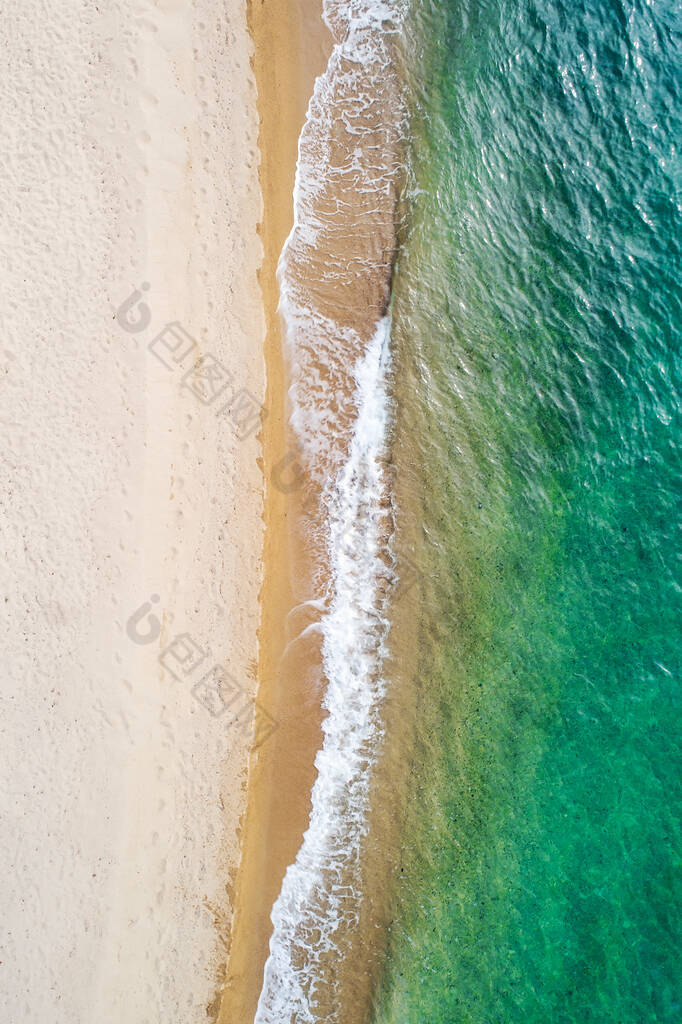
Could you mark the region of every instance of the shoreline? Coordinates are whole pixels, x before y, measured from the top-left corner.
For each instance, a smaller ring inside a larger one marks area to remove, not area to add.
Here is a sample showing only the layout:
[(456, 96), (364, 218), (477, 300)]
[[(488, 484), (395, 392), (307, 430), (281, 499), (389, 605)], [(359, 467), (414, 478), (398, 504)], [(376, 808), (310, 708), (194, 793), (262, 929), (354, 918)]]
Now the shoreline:
[[(389, 305), (399, 225), (401, 135), (385, 115), (384, 99), (356, 110), (352, 129), (341, 116), (331, 131), (332, 146), (340, 145), (344, 130), (358, 131), (369, 147), (385, 153), (391, 184), (381, 204), (359, 184), (354, 172), (345, 178), (332, 170), (318, 195), (322, 219), (335, 200), (344, 208), (343, 220), (327, 218), (319, 265), (301, 243), (302, 226), (291, 237), (295, 199), (304, 218), (298, 194), (294, 195), (295, 156), (288, 165), (282, 158), (294, 137), (298, 143), (315, 78), (325, 70), (334, 40), (325, 30), (327, 49), (305, 88), (290, 58), (311, 38), (287, 9), (287, 0), (279, 0), (277, 11), (284, 24), (257, 4), (249, 6), (249, 27), (255, 43), (254, 68), (259, 91), (261, 178), (264, 200), (262, 235), (266, 252), (260, 277), (269, 325), (266, 349), (269, 417), (263, 433), (266, 492), (266, 531), (259, 682), (259, 696), (265, 705), (276, 708), (281, 727), (266, 749), (251, 757), (249, 791), (226, 989), (223, 993), (218, 1024), (243, 1024), (253, 1018), (263, 985), (263, 973), (272, 934), (271, 909), (280, 895), (285, 902), (302, 882), (300, 856), (307, 856), (303, 833), (319, 827), (319, 803), (311, 820), (311, 792), (318, 775), (315, 758), (322, 746), (322, 721), (327, 714), (344, 731), (342, 708), (322, 704), (329, 666), (322, 667), (322, 640), (327, 626), (305, 630), (317, 621), (322, 610), (319, 573), (328, 553), (315, 549), (315, 531), (305, 524), (311, 505), (317, 512), (320, 482), (311, 477), (308, 494), (273, 486), (273, 477), (289, 459), (296, 465), (285, 415), (287, 385), (300, 388), (300, 362), (291, 380), (285, 374), (276, 269), (287, 238), (286, 300), (289, 304), (298, 277), (300, 309), (309, 293), (312, 308), (340, 327), (348, 350), (331, 344), (326, 369), (343, 398), (336, 412), (339, 438), (350, 445), (355, 429), (355, 364), (372, 338)], [(390, 768), (406, 738), (400, 729), (400, 740), (377, 754), (376, 777), (368, 782), (368, 813), (378, 829), (361, 856), (364, 874), (376, 883), (375, 898), (358, 910), (361, 926), (354, 950), (337, 962), (329, 960), (322, 969), (329, 985), (323, 1014), (333, 1010), (345, 1020), (363, 1017), (378, 979), (385, 942), (397, 842), (379, 854), (376, 837), (395, 839), (393, 822), (381, 810), (381, 795), (395, 797), (401, 787)], [(268, 976), (265, 1014), (282, 1015), (275, 964), (287, 963), (282, 950), (282, 915), (278, 908), (278, 935)], [(304, 351), (314, 378), (318, 339), (294, 319), (298, 359)], [(301, 160), (310, 160), (311, 131), (319, 130), (319, 101), (302, 142)], [(348, 82), (341, 83), (334, 64), (332, 103), (343, 103)], [(401, 116), (398, 80), (393, 78), (388, 92)], [(365, 247), (369, 261), (360, 275), (353, 266)], [(397, 495), (378, 501), (384, 520)], [(328, 258), (338, 270), (331, 290), (326, 268)], [(390, 704), (402, 704), (407, 691), (401, 683)], [(375, 158), (368, 156), (364, 171), (372, 179)], [(347, 576), (344, 584), (347, 597), (355, 586)], [(328, 454), (334, 459), (334, 441), (328, 437)], [(296, 95), (287, 87), (297, 81), (301, 91)], [(348, 492), (349, 510), (359, 497)], [(296, 12), (313, 12), (310, 3)], [(317, 7), (317, 25), (324, 26)], [(384, 482), (391, 488), (390, 472)]]
[(266, 9), (254, 0), (247, 0), (248, 24), (254, 48), (251, 63), (258, 90), (260, 181), (263, 205), (259, 232), (263, 245), (263, 260), (258, 274), (266, 317), (266, 416), (261, 434), (265, 488), (263, 572), (258, 667), (258, 698), (266, 707), (275, 709), (279, 727), (263, 749), (252, 752), (249, 767), (246, 811), (243, 818), (241, 856), (235, 890), (233, 927), (229, 939), (226, 983), (216, 1001), (220, 1003), (218, 1024), (242, 1024), (253, 1019), (260, 991), (271, 931), (270, 913), (287, 867), (295, 857), (308, 821), (315, 755), (321, 743), (321, 708), (315, 713), (301, 678), (317, 657), (313, 649), (285, 658), (292, 625), (296, 633), (296, 576), (305, 570), (306, 554), (297, 530), (305, 494), (295, 483), (297, 468), (287, 423), (286, 398), (288, 386), (276, 274), (279, 258), (293, 224), (294, 184), (300, 134), (316, 77), (324, 71), (332, 44), (318, 0), (278, 0)]

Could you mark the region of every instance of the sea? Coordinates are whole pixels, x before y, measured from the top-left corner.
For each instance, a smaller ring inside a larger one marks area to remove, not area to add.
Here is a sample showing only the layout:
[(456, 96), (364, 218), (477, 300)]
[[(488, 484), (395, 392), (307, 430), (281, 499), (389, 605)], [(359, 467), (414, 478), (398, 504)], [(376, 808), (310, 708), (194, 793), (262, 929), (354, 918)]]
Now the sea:
[(682, 739), (680, 699), (682, 600), (681, 473), (682, 5), (663, 0), (325, 0), (324, 15), (336, 41), (327, 70), (317, 81), (299, 144), (293, 228), (279, 263), (291, 426), (306, 461), (315, 511), (305, 523), (313, 565), (305, 598), (320, 609), (323, 727), (308, 828), (272, 910), (273, 929), (255, 1024), (678, 1024), (682, 1019)]

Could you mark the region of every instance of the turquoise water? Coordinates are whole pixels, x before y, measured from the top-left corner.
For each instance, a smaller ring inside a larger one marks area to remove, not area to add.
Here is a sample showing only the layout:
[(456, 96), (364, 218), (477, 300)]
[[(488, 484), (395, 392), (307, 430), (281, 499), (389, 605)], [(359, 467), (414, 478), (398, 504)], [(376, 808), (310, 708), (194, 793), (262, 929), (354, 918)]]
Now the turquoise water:
[(680, 242), (682, 235), (682, 167), (678, 153), (682, 88), (682, 13), (674, 3), (417, 1), (408, 38), (414, 113), (410, 202), (394, 285), (394, 342), (403, 383), (399, 425), (419, 468), (421, 604), (416, 735), (408, 773), (410, 796), (386, 968), (373, 1013), (373, 1023), (544, 1024), (682, 1021), (680, 898), (682, 894), (682, 749), (679, 700), (681, 595)]

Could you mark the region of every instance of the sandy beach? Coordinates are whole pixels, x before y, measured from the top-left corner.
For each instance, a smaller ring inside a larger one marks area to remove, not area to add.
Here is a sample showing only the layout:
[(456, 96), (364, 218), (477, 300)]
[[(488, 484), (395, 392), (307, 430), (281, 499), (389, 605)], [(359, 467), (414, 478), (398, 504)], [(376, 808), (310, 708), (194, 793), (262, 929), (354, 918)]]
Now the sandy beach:
[(259, 228), (265, 251), (259, 275), (266, 316), (267, 405), (269, 414), (263, 428), (263, 454), (266, 471), (264, 585), (261, 600), (259, 699), (276, 714), (278, 729), (271, 742), (257, 751), (250, 764), (248, 805), (243, 838), (243, 854), (237, 881), (234, 928), (230, 940), (227, 982), (221, 997), (220, 1024), (235, 1024), (254, 1018), (271, 931), (270, 913), (287, 866), (294, 860), (309, 818), (314, 756), (320, 744), (320, 700), (311, 705), (306, 673), (320, 658), (314, 644), (291, 651), (288, 644), (303, 628), (296, 614), (296, 577), (305, 573), (306, 553), (297, 528), (308, 493), (287, 421), (286, 393), (288, 385), (282, 339), (277, 264), (293, 222), (293, 196), (298, 139), (316, 78), (325, 68), (332, 42), (323, 20), (320, 0), (278, 0), (267, 7), (249, 2), (249, 26), (254, 43), (253, 68), (257, 84), (260, 125), (260, 180), (263, 197), (263, 220)]
[[(99, 9), (80, 0), (45, 6), (32, 1), (13, 8), (3, 22), (2, 116), (8, 136), (2, 184), (2, 465), (3, 631), (6, 638), (2, 739), (3, 792), (0, 1016), (8, 1022), (193, 1024), (217, 1013), (238, 860), (256, 682), (263, 537), (263, 479), (259, 433), (265, 393), (264, 314), (257, 274), (262, 258), (256, 89), (245, 5), (239, 0), (191, 5), (118, 2)], [(269, 420), (275, 433), (282, 414), (274, 407)]]
[(670, 4), (422, 3), (405, 0), (24, 0), (6, 5), (0, 24), (0, 112), (5, 135), (0, 183), (0, 629), (5, 640), (0, 688), (0, 1024), (386, 1024), (678, 1020), (682, 779), (677, 690), (682, 583), (677, 555), (681, 393), (679, 326), (679, 30)]

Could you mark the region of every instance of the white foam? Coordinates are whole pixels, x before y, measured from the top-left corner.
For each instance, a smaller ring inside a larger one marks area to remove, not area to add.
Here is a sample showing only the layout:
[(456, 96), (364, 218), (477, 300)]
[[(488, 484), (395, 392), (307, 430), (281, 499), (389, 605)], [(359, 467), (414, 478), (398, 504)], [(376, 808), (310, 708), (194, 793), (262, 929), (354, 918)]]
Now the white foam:
[[(342, 296), (348, 273), (348, 236), (344, 234), (344, 198), (350, 188), (370, 201), (363, 213), (368, 223), (350, 223), (349, 232), (371, 232), (371, 198), (380, 217), (386, 213), (386, 192), (395, 184), (396, 168), (388, 153), (404, 132), (405, 111), (391, 66), (390, 43), (404, 16), (407, 0), (342, 0), (325, 0), (324, 18), (337, 40), (325, 72), (317, 79), (299, 142), (294, 194), (294, 223), (279, 260), (278, 276), (289, 376), (289, 415), (313, 475), (322, 470), (325, 476), (347, 450), (347, 432), (354, 418), (348, 375), (366, 344), (351, 327), (340, 325), (329, 312), (316, 308), (309, 290), (309, 265), (315, 279), (338, 284)], [(380, 277), (386, 268), (372, 247), (359, 245), (354, 257), (355, 264)], [(327, 202), (337, 201), (340, 224), (334, 225), (327, 205), (321, 211), (315, 201), (324, 191)], [(339, 121), (345, 126), (347, 149), (343, 158), (337, 128)], [(374, 111), (373, 122), (381, 126), (367, 138), (367, 110)], [(386, 117), (386, 92), (391, 82), (395, 108)]]
[(315, 996), (326, 982), (319, 968), (321, 956), (335, 950), (336, 936), (358, 918), (360, 846), (366, 830), (371, 765), (382, 733), (380, 710), (385, 691), (382, 669), (388, 624), (384, 614), (381, 580), (386, 570), (379, 556), (386, 534), (386, 514), (381, 501), (386, 492), (385, 461), (390, 411), (388, 388), (390, 317), (381, 320), (365, 354), (355, 366), (357, 416), (348, 458), (328, 492), (330, 566), (335, 588), (330, 608), (321, 621), (324, 672), (328, 683), (323, 703), (327, 716), (323, 724), (324, 743), (316, 758), (317, 778), (313, 788), (311, 818), (295, 863), (288, 868), (272, 914), (273, 932), (254, 1024), (314, 1024), (320, 1020), (315, 1011)]
[[(385, 692), (383, 666), (388, 625), (385, 606), (392, 523), (384, 499), (389, 488), (385, 467), (390, 419), (390, 318), (376, 308), (358, 311), (357, 323), (376, 317), (374, 331), (340, 325), (330, 311), (329, 297), (363, 294), (352, 286), (357, 267), (365, 282), (387, 282), (387, 255), (372, 236), (373, 227), (394, 215), (385, 198), (396, 185), (395, 143), (401, 136), (403, 109), (387, 110), (386, 89), (399, 93), (388, 44), (404, 13), (407, 0), (325, 0), (325, 19), (336, 41), (326, 72), (317, 80), (300, 140), (294, 197), (294, 225), (281, 256), (278, 271), (290, 379), (289, 414), (303, 456), (320, 489), (327, 518), (323, 527), (324, 569), (317, 581), (329, 589), (322, 599), (327, 610), (321, 619), (323, 672), (325, 678), (323, 744), (316, 758), (317, 777), (312, 792), (310, 821), (295, 862), (288, 868), (271, 916), (274, 927), (254, 1024), (335, 1024), (334, 1012), (317, 1013), (319, 1000), (334, 1003), (334, 967), (359, 913), (361, 848), (366, 831), (371, 769), (382, 733), (381, 708)], [(363, 203), (350, 209), (353, 193), (362, 193)], [(326, 297), (317, 309), (315, 295)]]

